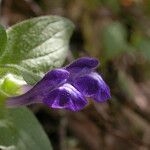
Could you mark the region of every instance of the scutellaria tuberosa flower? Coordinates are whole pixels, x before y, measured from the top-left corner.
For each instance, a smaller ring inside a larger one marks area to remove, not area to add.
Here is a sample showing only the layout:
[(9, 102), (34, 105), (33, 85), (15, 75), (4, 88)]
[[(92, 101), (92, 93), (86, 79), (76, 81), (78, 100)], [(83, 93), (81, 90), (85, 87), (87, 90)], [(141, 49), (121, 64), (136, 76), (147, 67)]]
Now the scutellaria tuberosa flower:
[(96, 71), (97, 66), (98, 68), (99, 62), (97, 59), (88, 57), (84, 57), (76, 60), (70, 64), (63, 68), (58, 69), (54, 69), (50, 71), (34, 86), (28, 91), (24, 94), (19, 96), (14, 97), (10, 97), (7, 101), (7, 106), (10, 107), (14, 107), (27, 105), (35, 103), (43, 103), (47, 105), (48, 107), (53, 108), (58, 108), (65, 109), (73, 111), (78, 111), (82, 109), (86, 106), (88, 102), (86, 98), (90, 98), (96, 101), (97, 102), (103, 102), (111, 98), (110, 91), (109, 87), (108, 86), (102, 78)]

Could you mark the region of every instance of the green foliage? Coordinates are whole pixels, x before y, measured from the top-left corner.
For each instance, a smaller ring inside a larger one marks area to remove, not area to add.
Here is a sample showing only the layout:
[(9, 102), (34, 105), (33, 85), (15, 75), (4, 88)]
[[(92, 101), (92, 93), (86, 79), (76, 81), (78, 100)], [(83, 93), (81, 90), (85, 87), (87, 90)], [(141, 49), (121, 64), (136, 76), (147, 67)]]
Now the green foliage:
[[(31, 112), (27, 108), (11, 109), (5, 109), (5, 103), (6, 99), (10, 96), (21, 94), (21, 86), (26, 83), (23, 81), (23, 77), (27, 83), (31, 84), (35, 84), (44, 74), (44, 73), (53, 68), (60, 67), (63, 63), (66, 57), (67, 53), (69, 40), (73, 30), (74, 25), (68, 20), (64, 18), (56, 16), (44, 16), (24, 21), (13, 26), (7, 30), (7, 36), (3, 27), (0, 26), (0, 85), (0, 149), (8, 150), (43, 150), (52, 150), (49, 140), (41, 127), (39, 123)], [(13, 73), (16, 76), (12, 76)]]
[(150, 61), (150, 39), (143, 39), (138, 43), (137, 47), (138, 47), (140, 51), (147, 60)]
[(138, 52), (145, 57), (146, 60), (150, 61), (150, 38), (146, 37), (145, 37), (137, 32), (135, 32), (132, 36), (132, 43), (134, 47), (135, 47), (137, 52)]
[(5, 48), (7, 41), (7, 35), (5, 30), (0, 24), (0, 58), (3, 51)]
[(127, 33), (125, 28), (121, 23), (117, 22), (113, 22), (113, 23), (105, 27), (105, 29), (104, 29), (102, 37), (104, 50), (104, 54), (107, 59), (111, 59), (115, 57), (125, 51), (129, 48), (127, 42)]
[(6, 48), (1, 51), (0, 68), (4, 73), (4, 67), (6, 72), (10, 71), (17, 74), (21, 74), (28, 83), (33, 84), (39, 80), (44, 73), (48, 71), (48, 70), (56, 67), (60, 67), (63, 63), (66, 57), (68, 46), (69, 39), (72, 33), (74, 25), (68, 20), (64, 18), (56, 16), (46, 16), (42, 17), (39, 17), (25, 21), (22, 22), (13, 26), (7, 30), (8, 42)]
[(15, 147), (15, 150), (43, 150), (50, 150), (52, 149), (47, 137), (39, 123), (31, 112), (26, 108), (21, 108), (19, 109), (10, 109), (7, 113), (7, 120), (5, 116), (5, 118), (0, 120), (0, 145), (6, 146), (10, 146)]
[(9, 74), (10, 75), (8, 75), (1, 79), (0, 84), (0, 149), (1, 147), (4, 149), (8, 147), (9, 147), (9, 149), (21, 150), (25, 150), (29, 149), (36, 150), (47, 149), (51, 150), (52, 149), (49, 141), (46, 135), (41, 127), (39, 123), (34, 116), (27, 108), (7, 109), (5, 107), (5, 103), (6, 97), (7, 99), (9, 95), (14, 95), (21, 91), (20, 90), (21, 86), (24, 82), (20, 80)]

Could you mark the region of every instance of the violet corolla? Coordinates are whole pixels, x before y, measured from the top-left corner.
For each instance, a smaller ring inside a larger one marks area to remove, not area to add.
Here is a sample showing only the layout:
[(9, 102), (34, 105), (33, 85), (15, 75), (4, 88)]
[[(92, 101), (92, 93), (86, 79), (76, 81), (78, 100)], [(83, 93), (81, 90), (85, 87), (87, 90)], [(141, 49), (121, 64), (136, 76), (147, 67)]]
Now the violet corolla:
[(8, 107), (14, 107), (27, 105), (35, 103), (43, 103), (47, 105), (48, 107), (53, 108), (60, 108), (69, 110), (74, 111), (78, 111), (82, 109), (86, 106), (88, 102), (86, 98), (90, 98), (98, 102), (103, 102), (110, 98), (111, 98), (110, 91), (109, 87), (108, 86), (102, 78), (96, 71), (97, 66), (98, 68), (99, 62), (97, 59), (88, 57), (85, 57), (78, 59), (73, 62), (65, 67), (63, 68), (58, 69), (54, 69), (50, 71), (34, 86), (28, 91), (24, 94), (19, 96), (14, 97), (10, 97), (6, 102)]

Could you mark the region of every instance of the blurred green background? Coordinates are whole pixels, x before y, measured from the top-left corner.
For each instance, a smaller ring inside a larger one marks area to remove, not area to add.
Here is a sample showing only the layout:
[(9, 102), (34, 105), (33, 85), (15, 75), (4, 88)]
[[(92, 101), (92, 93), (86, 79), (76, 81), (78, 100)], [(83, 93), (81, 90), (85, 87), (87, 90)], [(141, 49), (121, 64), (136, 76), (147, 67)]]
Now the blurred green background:
[(83, 111), (76, 113), (72, 113), (67, 111), (50, 110), (44, 106), (36, 105), (30, 107), (41, 123), (49, 137), (52, 143), (54, 150), (125, 150), (150, 150), (150, 84), (150, 4), (150, 0), (0, 0), (0, 23), (7, 27), (26, 19), (43, 15), (58, 15), (66, 17), (72, 21), (75, 25), (75, 30), (70, 42), (70, 51), (69, 51), (66, 63), (70, 62), (76, 58), (84, 56), (89, 56), (98, 58), (100, 60), (101, 64), (98, 70), (111, 88), (112, 99), (106, 103), (96, 104), (90, 101), (89, 105)]

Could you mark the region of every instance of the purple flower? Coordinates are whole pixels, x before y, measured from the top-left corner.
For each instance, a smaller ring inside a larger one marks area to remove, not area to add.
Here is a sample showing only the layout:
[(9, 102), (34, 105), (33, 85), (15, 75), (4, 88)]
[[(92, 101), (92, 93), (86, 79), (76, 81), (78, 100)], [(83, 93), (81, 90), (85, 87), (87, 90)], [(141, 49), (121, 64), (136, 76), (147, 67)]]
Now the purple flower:
[(94, 58), (84, 57), (79, 59), (78, 59), (73, 62), (67, 66), (61, 69), (55, 69), (50, 71), (34, 86), (29, 91), (22, 95), (14, 97), (10, 97), (7, 101), (7, 106), (9, 107), (13, 107), (32, 104), (33, 103), (43, 103), (47, 105), (48, 107), (53, 108), (61, 108), (74, 111), (78, 111), (82, 109), (86, 106), (88, 102), (87, 102), (86, 98), (91, 98), (96, 101), (99, 102), (103, 102), (110, 98), (111, 98), (110, 93), (110, 89), (100, 75), (96, 72), (96, 68), (98, 67), (99, 63), (99, 61)]

